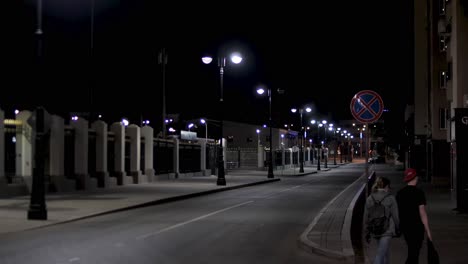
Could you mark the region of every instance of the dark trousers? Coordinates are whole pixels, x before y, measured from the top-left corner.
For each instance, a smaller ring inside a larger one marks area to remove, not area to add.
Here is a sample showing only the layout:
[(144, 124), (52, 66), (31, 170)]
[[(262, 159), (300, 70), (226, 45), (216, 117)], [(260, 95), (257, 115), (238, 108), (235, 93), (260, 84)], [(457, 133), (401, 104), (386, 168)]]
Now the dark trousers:
[(404, 237), (407, 244), (408, 253), (407, 257), (406, 264), (418, 264), (419, 262), (419, 256), (422, 245), (422, 243), (424, 239), (424, 229), (420, 229), (414, 228), (417, 230), (411, 230), (404, 233)]

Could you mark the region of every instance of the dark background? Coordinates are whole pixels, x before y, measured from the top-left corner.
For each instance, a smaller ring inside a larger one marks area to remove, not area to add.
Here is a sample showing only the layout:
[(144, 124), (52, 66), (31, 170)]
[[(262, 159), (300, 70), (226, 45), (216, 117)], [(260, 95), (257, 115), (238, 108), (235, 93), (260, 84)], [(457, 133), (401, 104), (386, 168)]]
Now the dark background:
[(68, 1), (60, 0), (44, 0), (43, 41), (43, 53), (41, 67), (37, 67), (37, 43), (34, 37), (36, 25), (35, 1), (6, 0), (4, 11), (7, 15), (7, 25), (2, 38), (6, 46), (2, 51), (3, 77), (1, 81), (2, 92), (0, 107), (10, 113), (14, 108), (29, 109), (39, 105), (45, 106), (50, 112), (65, 115), (70, 112), (100, 112), (111, 123), (126, 115), (134, 124), (148, 118), (156, 129), (161, 129), (162, 71), (158, 61), (158, 53), (163, 46), (169, 55), (166, 70), (166, 91), (167, 113), (178, 113), (183, 120), (205, 117), (215, 119), (219, 117), (219, 71), (216, 65), (201, 64), (201, 55), (238, 50), (244, 57), (243, 64), (226, 66), (224, 85), (225, 119), (256, 124), (266, 123), (268, 119), (268, 100), (255, 95), (255, 87), (261, 83), (275, 90), (279, 88), (286, 90), (283, 95), (273, 94), (273, 117), (276, 127), (299, 119), (290, 113), (289, 108), (311, 105), (314, 111), (309, 118), (325, 118), (330, 120), (353, 119), (349, 107), (353, 95), (364, 89), (374, 90), (381, 95), (387, 110), (382, 117), (388, 128), (402, 128), (404, 108), (411, 95), (413, 83), (411, 1), (402, 0), (382, 1), (330, 1), (272, 4), (247, 2), (200, 3), (194, 4), (180, 3), (166, 4), (159, 1), (129, 0), (95, 0), (94, 37), (91, 42), (91, 0)]

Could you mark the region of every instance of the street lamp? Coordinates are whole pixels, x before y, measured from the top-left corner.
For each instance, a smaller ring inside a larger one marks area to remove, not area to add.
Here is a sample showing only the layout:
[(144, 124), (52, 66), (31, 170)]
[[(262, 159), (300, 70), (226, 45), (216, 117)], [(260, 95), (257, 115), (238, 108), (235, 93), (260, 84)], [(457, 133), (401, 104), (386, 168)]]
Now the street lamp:
[(291, 111), (293, 113), (297, 113), (295, 112), (299, 111), (300, 117), (300, 137), (301, 135), (300, 145), (299, 152), (300, 150), (299, 156), (300, 164), (300, 168), (299, 172), (302, 173), (304, 172), (304, 168), (303, 163), (304, 163), (303, 150), (304, 132), (303, 134), (303, 119), (302, 117), (304, 110), (308, 113), (312, 112), (310, 107), (306, 107), (305, 109), (302, 108), (298, 110), (296, 108), (292, 108)]
[[(272, 140), (273, 142), (272, 133), (272, 92), (270, 88), (267, 88), (267, 94), (269, 101), (269, 128), (270, 146), (268, 168), (268, 178), (272, 178), (274, 177), (273, 168), (273, 153)], [(262, 95), (265, 93), (265, 89), (261, 87), (260, 86), (257, 90), (258, 95)], [(279, 89), (277, 91), (278, 93), (282, 93), (283, 91)]]
[(189, 131), (192, 131), (190, 129), (195, 126), (194, 125), (193, 123), (190, 123), (188, 126)]
[[(219, 112), (220, 116), (220, 145), (221, 151), (219, 151), (218, 160), (218, 172), (217, 185), (226, 185), (225, 172), (224, 168), (223, 145), (222, 140), (223, 142), (223, 117), (224, 113), (223, 98), (223, 85), (224, 69), (226, 66), (226, 57), (223, 55), (218, 58), (218, 63), (220, 78), (220, 106), (219, 104), (220, 110)], [(242, 61), (242, 57), (237, 53), (233, 53), (230, 58), (233, 63), (238, 64)], [(209, 64), (213, 61), (213, 57), (206, 56), (201, 59), (204, 64)]]
[[(319, 137), (319, 132), (320, 132), (319, 128), (321, 124), (317, 121), (316, 120), (312, 120), (309, 122), (313, 125), (317, 124), (317, 140), (315, 141), (318, 147)], [(320, 167), (320, 163), (321, 159), (320, 155), (320, 151), (317, 147), (317, 170), (321, 170)], [(313, 148), (314, 156), (315, 154), (315, 148)]]
[(204, 124), (205, 126), (205, 142), (207, 145), (207, 132), (208, 134), (207, 126), (208, 124), (206, 120), (204, 119), (200, 119), (200, 123)]
[(166, 121), (165, 123), (166, 117), (166, 67), (168, 58), (167, 57), (166, 49), (162, 48), (159, 53), (158, 56), (158, 64), (162, 64), (162, 134), (163, 138), (166, 138)]

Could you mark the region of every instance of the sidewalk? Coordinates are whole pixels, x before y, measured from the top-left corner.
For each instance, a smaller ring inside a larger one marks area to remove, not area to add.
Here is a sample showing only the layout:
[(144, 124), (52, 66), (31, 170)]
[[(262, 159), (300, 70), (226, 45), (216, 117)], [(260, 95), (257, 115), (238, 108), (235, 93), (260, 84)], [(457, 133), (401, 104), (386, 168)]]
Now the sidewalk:
[(240, 170), (228, 171), (226, 175), (226, 186), (220, 186), (216, 184), (217, 176), (182, 176), (177, 179), (168, 179), (142, 184), (133, 184), (89, 191), (79, 191), (63, 193), (52, 193), (46, 194), (46, 205), (48, 216), (48, 220), (27, 220), (27, 214), (30, 202), (30, 196), (17, 196), (0, 199), (0, 234), (16, 232), (33, 228), (37, 228), (55, 224), (68, 222), (113, 212), (171, 201), (190, 198), (201, 195), (259, 184), (279, 181), (282, 176), (302, 176), (318, 172), (314, 169), (306, 166), (303, 174), (297, 169), (274, 170), (274, 178), (267, 178), (268, 170)]
[[(355, 263), (356, 255), (352, 243), (351, 232), (353, 221), (353, 212), (358, 200), (365, 188), (367, 181), (367, 176), (363, 172), (362, 175), (330, 201), (318, 214), (312, 222), (301, 235), (298, 240), (298, 245), (304, 249), (315, 254), (323, 255), (336, 260), (341, 263)], [(356, 160), (356, 164), (364, 164), (363, 160)]]
[[(426, 208), (430, 227), (435, 247), (437, 248), (440, 256), (440, 263), (448, 264), (453, 263), (468, 263), (468, 256), (466, 252), (468, 248), (468, 214), (457, 214), (451, 210), (455, 207), (451, 199), (451, 193), (449, 188), (436, 188), (431, 185), (420, 180), (417, 186), (424, 190), (426, 196), (427, 204)], [(376, 175), (390, 178), (392, 193), (395, 194), (401, 188), (405, 186), (403, 180), (403, 172), (390, 165), (375, 165)], [(407, 248), (403, 237), (392, 239), (390, 258), (390, 263), (405, 263), (407, 254)], [(366, 263), (372, 263), (376, 250), (376, 242), (372, 241), (370, 245), (364, 243), (366, 255)], [(420, 256), (420, 263), (427, 263), (427, 245), (424, 241)]]

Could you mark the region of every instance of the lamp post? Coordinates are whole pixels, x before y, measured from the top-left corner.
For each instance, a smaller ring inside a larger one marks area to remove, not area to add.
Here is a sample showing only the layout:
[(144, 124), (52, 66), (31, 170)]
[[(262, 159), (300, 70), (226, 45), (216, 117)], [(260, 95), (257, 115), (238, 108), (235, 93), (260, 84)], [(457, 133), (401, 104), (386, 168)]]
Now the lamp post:
[(162, 64), (162, 134), (163, 138), (166, 138), (166, 121), (165, 123), (166, 117), (166, 74), (167, 54), (165, 48), (162, 48), (158, 55), (158, 64)]
[[(223, 89), (224, 69), (226, 66), (226, 57), (221, 55), (218, 59), (218, 63), (220, 78), (220, 100), (219, 98), (220, 106), (219, 104), (220, 110), (219, 112), (220, 116), (220, 149), (218, 156), (218, 172), (217, 185), (226, 185), (225, 172), (224, 164), (223, 149), (223, 127), (224, 109), (223, 100), (224, 102), (223, 93)], [(231, 61), (236, 64), (239, 64), (242, 60), (242, 58), (238, 53), (231, 55)], [(202, 57), (202, 62), (206, 64), (210, 64), (214, 58), (208, 56)]]
[[(299, 108), (300, 120), (300, 134), (301, 138), (300, 141), (300, 145), (299, 152), (300, 150), (299, 157), (300, 168), (299, 172), (301, 173), (304, 173), (304, 169), (303, 162), (304, 164), (303, 146), (304, 137), (303, 128), (303, 118), (302, 118), (304, 110), (302, 107), (300, 110)], [(304, 109), (307, 113), (311, 112), (311, 108), (309, 107), (308, 107)], [(292, 107), (291, 112), (296, 113), (298, 110)]]
[(326, 120), (322, 120), (322, 122), (324, 129), (324, 142), (327, 142), (327, 134), (326, 130), (327, 130), (326, 126), (327, 122)]
[[(272, 178), (274, 177), (273, 168), (273, 153), (272, 140), (273, 142), (272, 133), (272, 92), (270, 88), (267, 88), (267, 93), (269, 101), (269, 134), (270, 142), (269, 140), (270, 148), (269, 154), (268, 169), (268, 178)], [(261, 87), (257, 89), (257, 94), (261, 95), (265, 93), (265, 89)], [(279, 88), (277, 92), (280, 92)]]
[[(315, 143), (317, 147), (317, 166), (317, 170), (321, 170), (320, 165), (321, 160), (320, 153), (320, 149), (318, 148), (320, 140), (320, 128), (322, 125), (319, 121), (313, 120), (312, 120), (309, 122), (313, 125), (317, 124), (317, 135)], [(315, 146), (314, 149), (314, 154), (315, 152)]]
[(207, 126), (208, 124), (206, 120), (204, 119), (200, 119), (200, 123), (204, 124), (205, 126), (205, 142), (207, 145), (207, 132), (208, 134)]

